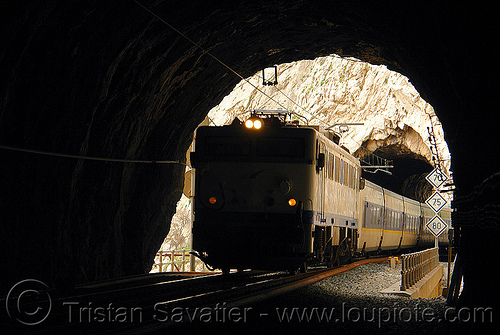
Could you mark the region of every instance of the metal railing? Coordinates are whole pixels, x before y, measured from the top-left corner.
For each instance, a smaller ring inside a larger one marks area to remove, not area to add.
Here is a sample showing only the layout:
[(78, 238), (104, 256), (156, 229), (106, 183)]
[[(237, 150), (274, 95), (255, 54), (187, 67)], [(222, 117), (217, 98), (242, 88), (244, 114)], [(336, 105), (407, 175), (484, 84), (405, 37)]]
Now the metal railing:
[(361, 168), (366, 172), (375, 173), (381, 171), (386, 173), (392, 176), (392, 172), (389, 169), (393, 168), (393, 161), (381, 157), (377, 155), (362, 146), (357, 150), (356, 155), (359, 159), (361, 163)]
[[(171, 250), (167, 251), (163, 250), (159, 250), (155, 256), (154, 263), (150, 272), (150, 273), (167, 272), (183, 272), (190, 271), (191, 265), (190, 263), (191, 259), (190, 250)], [(195, 257), (194, 261), (195, 263), (194, 265), (195, 271), (209, 271), (206, 265), (199, 259)]]
[(439, 265), (439, 258), (438, 247), (428, 249), (413, 253), (401, 255), (401, 260), (402, 268), (401, 291), (404, 291), (414, 285), (426, 275)]
[(151, 272), (180, 272), (189, 271), (190, 267), (190, 250), (177, 250), (169, 251), (159, 250), (156, 255), (154, 264)]

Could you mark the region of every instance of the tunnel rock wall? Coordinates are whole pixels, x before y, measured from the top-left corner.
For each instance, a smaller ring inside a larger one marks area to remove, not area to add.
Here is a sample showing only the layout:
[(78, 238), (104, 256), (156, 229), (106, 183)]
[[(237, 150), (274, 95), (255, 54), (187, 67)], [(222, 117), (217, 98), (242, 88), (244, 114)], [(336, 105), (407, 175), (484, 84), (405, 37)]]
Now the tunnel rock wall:
[[(453, 9), (435, 2), (410, 4), (354, 1), (221, 2), (201, 1), (184, 2), (158, 1), (148, 7), (205, 49), (198, 48), (132, 1), (68, 1), (48, 0), (32, 2), (2, 2), (0, 65), (0, 145), (87, 156), (148, 160), (182, 161), (196, 125), (241, 80), (209, 56), (207, 51), (230, 65), (246, 78), (267, 65), (328, 55), (333, 53), (387, 66), (408, 76), (416, 88), (435, 109), (442, 123), (452, 155), (455, 183), (464, 195), (497, 169), (492, 164), (476, 171), (477, 162), (484, 162), (489, 149), (481, 143), (495, 143), (493, 123), (480, 123), (498, 110), (491, 73), (489, 52), (479, 54), (478, 50), (495, 50), (483, 32), (492, 31), (488, 17), (479, 13), (475, 4), (454, 4)], [(2, 268), (8, 269), (2, 277), (1, 287), (4, 292), (20, 279), (37, 278), (56, 286), (144, 272), (150, 268), (155, 252), (168, 231), (168, 223), (180, 196), (184, 166), (180, 164), (144, 164), (107, 162), (39, 155), (9, 150), (0, 149), (0, 212), (2, 228)]]
[(207, 60), (197, 48), (180, 41), (179, 37), (162, 27), (147, 13), (137, 16), (138, 7), (134, 4), (88, 2), (75, 5), (59, 1), (45, 1), (25, 6), (13, 3), (8, 9), (10, 19), (2, 33), (6, 38), (7, 48), (2, 49), (2, 108), (0, 116), (0, 142), (3, 146), (88, 157), (153, 161), (179, 161), (180, 164), (143, 164), (68, 158), (6, 150), (1, 151), (0, 203), (4, 233), (2, 239), (2, 265), (9, 270), (2, 279), (2, 289), (25, 277), (39, 278), (50, 284), (67, 286), (75, 283), (146, 272), (149, 268), (158, 246), (168, 232), (168, 225), (182, 190), (185, 153), (190, 143), (193, 129), (203, 117), (202, 113), (219, 93), (210, 90), (183, 92), (185, 85), (197, 75), (201, 82), (214, 76), (208, 71), (203, 73)]

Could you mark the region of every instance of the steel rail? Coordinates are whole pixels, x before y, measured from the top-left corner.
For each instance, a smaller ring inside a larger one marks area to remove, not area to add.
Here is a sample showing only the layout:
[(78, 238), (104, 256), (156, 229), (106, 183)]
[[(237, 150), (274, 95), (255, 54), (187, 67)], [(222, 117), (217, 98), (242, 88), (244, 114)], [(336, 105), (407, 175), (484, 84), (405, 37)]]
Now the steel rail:
[[(288, 275), (281, 278), (270, 279), (252, 283), (239, 287), (234, 287), (228, 290), (213, 291), (198, 295), (184, 298), (176, 301), (167, 301), (163, 303), (166, 305), (173, 305), (176, 307), (188, 307), (196, 306), (199, 308), (215, 308), (222, 303), (227, 310), (236, 307), (243, 307), (253, 305), (268, 299), (291, 292), (324, 279), (353, 269), (364, 264), (387, 261), (390, 257), (379, 257), (381, 258), (364, 259), (345, 265), (334, 268), (320, 269), (294, 275)], [(172, 321), (163, 323), (150, 323), (140, 328), (131, 328), (125, 331), (118, 332), (121, 334), (143, 334), (168, 328), (172, 328), (186, 326), (186, 324)], [(196, 320), (190, 320), (191, 323)]]
[[(386, 261), (388, 257), (365, 259), (335, 268), (321, 269), (295, 275), (290, 275), (286, 272), (263, 272), (254, 271), (203, 276), (169, 281), (164, 282), (164, 276), (157, 276), (160, 282), (147, 284), (142, 283), (142, 277), (111, 281), (107, 287), (105, 282), (82, 286), (93, 291), (86, 294), (80, 292), (64, 298), (60, 297), (53, 301), (53, 305), (61, 305), (65, 301), (72, 301), (74, 308), (74, 313), (60, 308), (53, 311), (54, 315), (47, 323), (31, 329), (36, 333), (49, 334), (61, 332), (65, 333), (74, 332), (85, 332), (115, 334), (143, 334), (177, 326), (186, 326), (190, 323), (172, 321), (160, 322), (156, 319), (149, 317), (152, 312), (163, 307), (167, 308), (178, 308), (189, 313), (189, 309), (214, 308), (222, 303), (227, 308), (250, 306), (274, 297), (288, 293), (326, 278), (352, 269), (363, 264)], [(147, 317), (139, 322), (92, 322), (91, 317), (104, 318), (103, 309), (107, 304), (123, 308), (130, 308), (137, 306)], [(120, 282), (128, 284), (136, 281), (139, 286), (120, 288)], [(84, 316), (84, 320), (80, 322), (74, 322), (78, 317), (82, 319), (82, 309)], [(194, 315), (187, 315), (190, 322), (194, 321)], [(68, 316), (73, 317), (73, 322), (68, 322)], [(83, 307), (79, 309), (80, 316), (77, 312), (77, 307)]]

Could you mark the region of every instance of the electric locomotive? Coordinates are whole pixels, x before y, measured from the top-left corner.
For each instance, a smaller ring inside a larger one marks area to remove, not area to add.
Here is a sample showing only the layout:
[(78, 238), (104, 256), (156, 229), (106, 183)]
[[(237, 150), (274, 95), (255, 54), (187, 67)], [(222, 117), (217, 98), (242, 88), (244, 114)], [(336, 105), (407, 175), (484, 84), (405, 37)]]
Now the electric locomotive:
[(333, 132), (325, 131), (316, 126), (302, 126), (296, 122), (286, 122), (292, 113), (284, 111), (253, 111), (252, 116), (243, 123), (236, 118), (231, 125), (219, 127), (199, 127), (196, 133), (195, 152), (191, 153), (191, 161), (195, 169), (195, 186), (193, 236), (193, 247), (197, 256), (210, 266), (227, 272), (231, 269), (281, 269), (293, 271), (299, 268), (306, 270), (308, 264), (317, 263), (330, 265), (349, 261), (355, 253), (360, 254), (413, 247), (425, 240), (424, 218), (422, 214), (422, 204), (384, 189), (361, 178), (360, 161), (338, 144)]
[(283, 126), (280, 113), (276, 113), (271, 117), (262, 118), (252, 117), (242, 125), (237, 118), (231, 125), (219, 127), (199, 127), (196, 133), (195, 151), (190, 159), (196, 168), (193, 234), (193, 248), (201, 259), (211, 266), (225, 270), (232, 268), (243, 269), (247, 268), (268, 269), (284, 267), (285, 269), (298, 267), (311, 252), (313, 231), (312, 202), (317, 170), (324, 164), (316, 155), (316, 130), (295, 125)]

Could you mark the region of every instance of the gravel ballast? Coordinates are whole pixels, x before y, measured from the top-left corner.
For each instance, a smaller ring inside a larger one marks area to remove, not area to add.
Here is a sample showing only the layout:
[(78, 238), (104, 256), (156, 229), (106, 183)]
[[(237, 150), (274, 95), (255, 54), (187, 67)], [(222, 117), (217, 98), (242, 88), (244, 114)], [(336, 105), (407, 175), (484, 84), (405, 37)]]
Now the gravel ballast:
[[(493, 315), (491, 311), (479, 311), (475, 316), (471, 309), (464, 310), (448, 306), (444, 297), (428, 299), (416, 299), (379, 292), (401, 280), (400, 263), (395, 269), (390, 268), (388, 261), (377, 263), (364, 264), (350, 270), (286, 294), (268, 299), (251, 306), (243, 306), (236, 308), (231, 319), (230, 314), (224, 320), (217, 322), (203, 322), (198, 324), (200, 330), (231, 334), (404, 334), (490, 334), (493, 326), (490, 320)], [(474, 316), (478, 322), (472, 323)]]
[[(456, 309), (446, 305), (446, 299), (442, 297), (427, 299), (418, 299), (379, 293), (401, 279), (400, 264), (394, 270), (389, 267), (389, 262), (384, 262), (361, 265), (353, 269), (284, 295), (270, 299), (252, 307), (244, 321), (234, 325), (239, 333), (259, 333), (260, 329), (270, 332), (284, 333), (319, 334), (433, 334), (482, 333), (482, 331), (476, 332), (478, 325), (482, 328), (485, 323), (459, 322)], [(472, 319), (472, 311), (462, 311), (460, 317), (464, 319)], [(490, 315), (486, 313), (485, 318), (489, 320)]]

